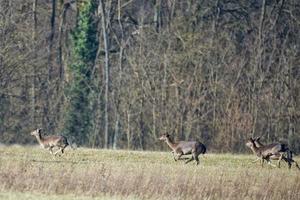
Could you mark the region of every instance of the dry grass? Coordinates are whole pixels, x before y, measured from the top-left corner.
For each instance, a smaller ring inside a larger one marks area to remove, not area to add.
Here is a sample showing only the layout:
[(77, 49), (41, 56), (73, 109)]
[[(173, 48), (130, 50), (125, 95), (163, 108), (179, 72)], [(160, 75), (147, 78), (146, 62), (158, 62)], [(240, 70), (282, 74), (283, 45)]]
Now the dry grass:
[(300, 199), (300, 172), (295, 168), (288, 170), (286, 164), (282, 164), (282, 169), (273, 168), (269, 166), (261, 168), (258, 163), (251, 163), (255, 156), (249, 155), (209, 154), (200, 159), (200, 166), (196, 166), (192, 163), (186, 165), (181, 162), (174, 162), (170, 153), (154, 152), (116, 151), (109, 150), (79, 149), (75, 151), (68, 149), (63, 157), (53, 158), (47, 151), (34, 147), (0, 147), (0, 198), (7, 199), (19, 199), (18, 194), (26, 194), (31, 197), (27, 199), (71, 199), (75, 196), (86, 197), (81, 199), (181, 199), (281, 199)]

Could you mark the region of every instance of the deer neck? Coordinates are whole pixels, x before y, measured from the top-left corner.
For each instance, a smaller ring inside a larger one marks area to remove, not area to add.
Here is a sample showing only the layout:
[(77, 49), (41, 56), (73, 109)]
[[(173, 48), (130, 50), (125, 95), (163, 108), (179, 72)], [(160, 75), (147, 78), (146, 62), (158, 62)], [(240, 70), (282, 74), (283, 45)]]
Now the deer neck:
[(43, 146), (44, 139), (41, 134), (37, 134), (39, 135), (36, 135), (36, 138), (39, 144)]
[(259, 141), (255, 141), (256, 146), (259, 147), (263, 147), (264, 145)]
[(169, 147), (173, 150), (177, 148), (176, 147), (177, 145), (169, 138), (167, 138), (166, 142)]
[(254, 154), (259, 155), (260, 155), (260, 153), (259, 149), (255, 144), (255, 142), (251, 148), (251, 150), (252, 150)]

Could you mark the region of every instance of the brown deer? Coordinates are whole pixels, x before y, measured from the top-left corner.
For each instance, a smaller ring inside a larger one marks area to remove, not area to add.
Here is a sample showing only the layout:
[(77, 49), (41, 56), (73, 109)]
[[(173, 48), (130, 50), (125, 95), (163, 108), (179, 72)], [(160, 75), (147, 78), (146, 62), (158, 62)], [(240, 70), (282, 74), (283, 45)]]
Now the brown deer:
[[(257, 138), (251, 138), (253, 139), (256, 146), (257, 147), (259, 148), (265, 146), (259, 141), (260, 137), (255, 137)], [(257, 159), (251, 162), (253, 162), (254, 163), (258, 161), (261, 161), (261, 158), (257, 156)], [(269, 160), (267, 163), (274, 167), (277, 167), (275, 165), (271, 164), (271, 161)], [(256, 155), (256, 154), (254, 151), (253, 153)], [(272, 159), (271, 157), (273, 156), (271, 156), (270, 159)]]
[[(206, 149), (205, 145), (198, 141), (184, 141), (174, 142), (171, 138), (169, 134), (163, 134), (159, 139), (166, 142), (168, 146), (172, 149), (172, 151), (174, 158), (175, 161), (180, 160), (182, 160), (181, 156), (183, 155), (187, 155), (192, 154), (192, 157), (185, 162), (186, 164), (192, 161), (193, 160), (195, 160), (197, 165), (199, 164), (199, 160), (198, 156), (201, 154), (205, 154), (206, 153)], [(176, 157), (177, 155), (177, 159)]]
[[(66, 137), (60, 135), (42, 136), (41, 129), (37, 129), (32, 132), (31, 131), (31, 135), (35, 136), (39, 144), (44, 148), (49, 150), (51, 154), (57, 155), (56, 154), (60, 151), (62, 155), (64, 153), (64, 149), (69, 145), (68, 141)], [(54, 153), (53, 154), (53, 149), (54, 147), (58, 147), (60, 149)]]
[[(278, 160), (278, 167), (280, 167), (280, 162), (282, 159), (288, 162), (289, 168), (291, 168), (291, 162), (295, 162), (296, 163), (292, 158), (292, 153), (289, 149), (285, 144), (275, 143), (258, 147), (256, 144), (254, 139), (252, 138), (251, 138), (247, 140), (246, 144), (253, 152), (255, 154), (261, 159), (261, 164), (263, 168), (264, 159), (265, 160), (269, 163), (270, 163), (270, 159), (274, 159)], [(284, 156), (284, 153), (287, 153), (287, 157)], [(297, 166), (299, 165), (297, 164), (296, 164)]]
[[(279, 158), (281, 157), (283, 161), (284, 160), (287, 164), (288, 163), (289, 168), (291, 168), (292, 163), (295, 163), (295, 165), (300, 171), (300, 168), (298, 164), (292, 157), (292, 153), (289, 149), (288, 151), (290, 152), (287, 152), (287, 156), (283, 155), (285, 154), (280, 155), (279, 153), (271, 156), (270, 157), (271, 160), (278, 160), (278, 167), (280, 167), (280, 162)], [(267, 145), (262, 144), (260, 141), (261, 137), (255, 137), (257, 138), (253, 138), (255, 145), (259, 148), (266, 146)], [(276, 143), (279, 144), (281, 143)], [(280, 144), (283, 145), (285, 144)]]

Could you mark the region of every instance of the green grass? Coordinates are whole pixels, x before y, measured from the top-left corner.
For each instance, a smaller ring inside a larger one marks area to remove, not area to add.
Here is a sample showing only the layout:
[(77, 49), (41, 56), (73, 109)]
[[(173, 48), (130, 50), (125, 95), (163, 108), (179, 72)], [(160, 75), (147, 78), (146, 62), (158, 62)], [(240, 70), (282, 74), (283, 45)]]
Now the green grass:
[(300, 171), (293, 167), (290, 171), (284, 162), (280, 169), (265, 165), (264, 169), (257, 163), (251, 163), (256, 158), (252, 155), (218, 154), (208, 154), (200, 158), (200, 165), (196, 166), (193, 162), (186, 164), (180, 161), (174, 162), (171, 152), (145, 152), (135, 151), (87, 149), (81, 148), (75, 150), (67, 149), (65, 154), (61, 157), (54, 157), (45, 150), (37, 147), (10, 146), (12, 147), (0, 147), (0, 199), (27, 199), (101, 199), (284, 199), (300, 199)]

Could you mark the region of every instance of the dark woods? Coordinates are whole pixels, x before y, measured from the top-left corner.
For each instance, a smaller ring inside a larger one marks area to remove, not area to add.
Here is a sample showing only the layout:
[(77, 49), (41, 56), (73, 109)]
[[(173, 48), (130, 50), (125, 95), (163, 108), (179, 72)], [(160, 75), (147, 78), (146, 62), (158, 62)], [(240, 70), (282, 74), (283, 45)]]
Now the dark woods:
[(242, 152), (247, 150), (243, 142), (251, 136), (262, 136), (262, 140), (266, 143), (277, 140), (287, 143), (295, 151), (300, 151), (300, 12), (300, 2), (296, 0), (248, 0), (236, 1), (214, 0), (201, 1), (189, 0), (185, 1), (167, 0), (69, 0), (0, 0), (0, 143), (21, 143), (26, 144), (35, 142), (29, 133), (37, 128), (42, 127), (48, 134), (63, 133), (80, 145), (95, 147), (122, 148), (155, 150), (165, 148), (158, 138), (161, 133), (169, 132), (178, 140), (197, 139), (206, 144), (209, 150)]

